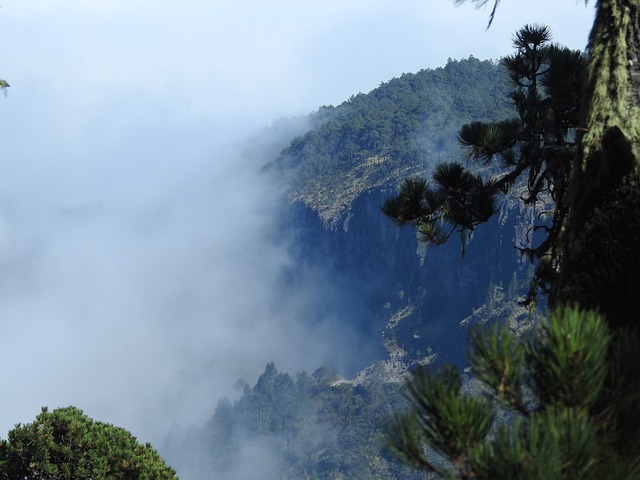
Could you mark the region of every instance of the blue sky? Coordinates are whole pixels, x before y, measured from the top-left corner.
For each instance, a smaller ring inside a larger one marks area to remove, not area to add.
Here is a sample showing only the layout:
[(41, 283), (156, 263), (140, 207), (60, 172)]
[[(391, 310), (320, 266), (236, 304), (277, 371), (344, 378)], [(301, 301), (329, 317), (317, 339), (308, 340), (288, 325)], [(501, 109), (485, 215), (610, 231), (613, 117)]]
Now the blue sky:
[[(305, 114), (322, 105), (337, 104), (403, 73), (444, 66), (448, 58), (496, 58), (509, 53), (512, 33), (526, 22), (550, 25), (555, 40), (573, 48), (584, 48), (593, 16), (592, 7), (572, 0), (503, 0), (491, 29), (486, 29), (490, 8), (454, 7), (452, 0), (279, 0), (268, 2), (253, 0), (3, 0), (0, 11), (0, 76), (11, 83), (6, 100), (0, 98), (0, 300), (3, 396), (0, 400), (0, 436), (18, 422), (32, 421), (40, 407), (74, 404), (95, 418), (123, 425), (145, 440), (158, 440), (175, 423), (204, 421), (220, 395), (229, 394), (236, 377), (257, 375), (271, 359), (282, 369), (315, 368), (333, 352), (330, 342), (311, 342), (308, 327), (297, 324), (309, 292), (301, 290), (285, 316), (270, 317), (265, 306), (273, 302), (268, 278), (289, 260), (285, 252), (256, 242), (279, 204), (251, 173), (256, 166), (243, 164), (236, 148), (242, 136), (278, 118)], [(233, 205), (239, 222), (230, 220), (225, 205)]]

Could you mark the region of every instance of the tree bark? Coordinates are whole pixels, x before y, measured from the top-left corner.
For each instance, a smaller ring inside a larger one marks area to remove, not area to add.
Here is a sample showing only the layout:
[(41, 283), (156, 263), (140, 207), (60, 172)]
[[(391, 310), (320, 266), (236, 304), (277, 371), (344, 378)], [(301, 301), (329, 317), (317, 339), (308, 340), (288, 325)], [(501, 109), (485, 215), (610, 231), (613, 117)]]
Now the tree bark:
[(640, 326), (634, 319), (640, 318), (640, 0), (600, 0), (597, 5), (597, 12), (588, 47), (588, 67), (582, 114), (583, 124), (580, 146), (570, 182), (570, 213), (564, 236), (564, 245), (558, 280), (551, 298), (552, 305), (577, 303), (581, 307), (600, 311), (613, 328), (625, 325)]

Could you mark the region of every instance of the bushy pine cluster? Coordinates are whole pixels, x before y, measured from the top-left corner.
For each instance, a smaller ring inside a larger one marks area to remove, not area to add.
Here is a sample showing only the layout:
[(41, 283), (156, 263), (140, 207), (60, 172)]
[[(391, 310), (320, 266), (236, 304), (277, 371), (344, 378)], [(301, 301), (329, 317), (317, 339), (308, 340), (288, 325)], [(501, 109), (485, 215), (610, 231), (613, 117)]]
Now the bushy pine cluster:
[(8, 433), (8, 439), (0, 441), (0, 478), (8, 480), (26, 479), (34, 480), (177, 480), (176, 472), (168, 466), (150, 444), (142, 444), (127, 430), (106, 423), (95, 421), (83, 414), (82, 410), (74, 407), (57, 408), (50, 412), (45, 407), (32, 424), (18, 425)]

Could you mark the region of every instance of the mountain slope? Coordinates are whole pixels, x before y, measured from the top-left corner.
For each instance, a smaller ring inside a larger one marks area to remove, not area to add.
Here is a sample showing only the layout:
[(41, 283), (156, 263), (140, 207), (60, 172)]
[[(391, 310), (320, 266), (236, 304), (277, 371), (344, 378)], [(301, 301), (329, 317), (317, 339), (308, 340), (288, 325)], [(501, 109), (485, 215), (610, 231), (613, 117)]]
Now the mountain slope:
[(456, 135), (461, 125), (470, 121), (503, 119), (510, 114), (510, 107), (506, 101), (508, 89), (506, 75), (502, 67), (493, 62), (471, 58), (460, 61), (450, 61), (444, 68), (403, 75), (383, 84), (368, 94), (359, 93), (337, 107), (327, 106), (310, 115), (311, 127), (309, 131), (296, 137), (265, 170), (275, 173), (281, 187), (293, 201), (300, 201), (314, 210), (328, 227), (336, 228), (338, 223), (347, 219), (354, 201), (364, 192), (379, 188), (394, 188), (398, 181), (410, 175), (422, 174), (431, 169), (436, 162), (460, 156)]
[[(330, 324), (352, 336), (352, 370), (339, 372), (346, 380), (330, 373), (342, 366), (332, 364), (309, 375), (303, 372), (293, 378), (269, 364), (253, 388), (242, 380), (240, 398), (233, 402), (221, 399), (212, 418), (198, 435), (191, 435), (189, 441), (208, 452), (209, 467), (227, 478), (296, 478), (323, 479), (419, 478), (414, 472), (399, 467), (386, 456), (380, 441), (386, 419), (401, 403), (399, 393), (403, 373), (415, 363), (452, 362), (464, 368), (465, 324), (499, 319), (518, 325), (528, 314), (516, 305), (518, 293), (527, 287), (531, 267), (513, 247), (528, 242), (536, 211), (523, 208), (516, 197), (507, 197), (500, 205), (500, 214), (479, 228), (466, 246), (464, 259), (455, 237), (441, 247), (429, 247), (419, 242), (413, 229), (397, 229), (381, 214), (380, 207), (407, 175), (426, 175), (438, 161), (461, 160), (456, 134), (462, 124), (478, 120), (498, 120), (509, 116), (506, 73), (493, 62), (471, 59), (449, 62), (446, 67), (401, 75), (367, 94), (360, 94), (336, 107), (323, 107), (309, 116), (307, 130), (291, 139), (264, 169), (264, 176), (288, 197), (275, 229), (295, 260), (277, 281), (288, 294), (300, 285), (311, 284), (316, 289), (313, 309), (315, 322), (330, 317), (339, 321)], [(254, 471), (249, 468), (256, 456), (269, 458), (269, 467)]]

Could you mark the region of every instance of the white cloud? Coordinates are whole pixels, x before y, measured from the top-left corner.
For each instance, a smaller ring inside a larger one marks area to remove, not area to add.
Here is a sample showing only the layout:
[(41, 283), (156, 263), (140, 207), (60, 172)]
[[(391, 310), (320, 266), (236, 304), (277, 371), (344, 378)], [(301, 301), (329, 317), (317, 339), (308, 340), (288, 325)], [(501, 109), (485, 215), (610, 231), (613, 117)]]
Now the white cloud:
[(222, 146), (244, 132), (284, 115), (303, 114), (323, 104), (340, 102), (404, 72), (444, 65), (448, 57), (494, 58), (509, 52), (511, 34), (525, 22), (549, 22), (557, 40), (578, 48), (585, 45), (591, 11), (570, 1), (503, 1), (493, 27), (485, 32), (488, 10), (474, 10), (470, 4), (454, 8), (451, 0), (312, 0), (308, 1), (208, 0), (5, 0), (0, 11), (0, 76), (12, 83), (7, 100), (0, 99), (0, 287), (1, 349), (6, 359), (0, 371), (4, 386), (0, 435), (16, 422), (30, 421), (42, 404), (74, 403), (95, 417), (120, 423), (143, 437), (157, 437), (172, 418), (202, 416), (210, 406), (198, 400), (205, 396), (213, 405), (238, 376), (259, 372), (270, 359), (287, 369), (306, 353), (308, 365), (327, 357), (326, 346), (311, 340), (307, 325), (294, 322), (304, 314), (304, 289), (287, 314), (272, 318), (272, 278), (288, 260), (284, 252), (261, 241), (270, 225), (273, 201), (234, 152)]

